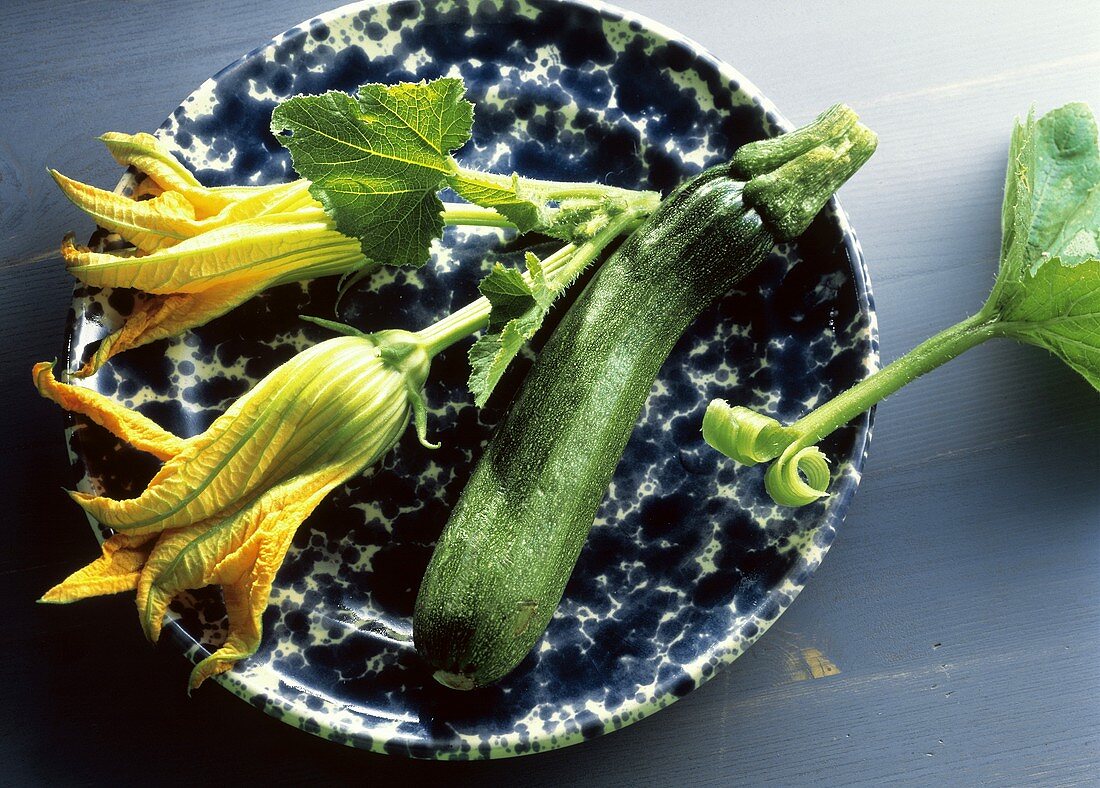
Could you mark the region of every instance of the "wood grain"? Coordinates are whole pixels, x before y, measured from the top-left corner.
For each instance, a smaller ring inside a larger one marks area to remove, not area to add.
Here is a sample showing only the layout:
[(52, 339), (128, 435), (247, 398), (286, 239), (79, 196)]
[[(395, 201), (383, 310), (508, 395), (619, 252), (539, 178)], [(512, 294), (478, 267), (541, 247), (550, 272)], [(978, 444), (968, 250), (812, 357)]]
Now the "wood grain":
[[(153, 129), (203, 79), (281, 30), (328, 8), (321, 0), (108, 3), (59, 1), (3, 5), (0, 30), (7, 52), (0, 104), (0, 386), (7, 549), (0, 556), (3, 667), (0, 767), (9, 784), (193, 784), (200, 779), (249, 784), (431, 783), (524, 785), (937, 784), (1096, 784), (1100, 769), (1100, 505), (1100, 403), (1094, 391), (1043, 353), (1005, 343), (981, 348), (886, 401), (879, 409), (867, 475), (835, 546), (803, 595), (753, 649), (711, 683), (647, 721), (576, 748), (512, 762), (481, 764), (413, 763), (345, 750), (290, 729), (213, 686), (186, 699), (183, 657), (142, 642), (129, 598), (96, 599), (71, 608), (35, 606), (35, 597), (94, 551), (82, 517), (58, 489), (71, 482), (62, 447), (63, 414), (33, 394), (29, 364), (60, 354), (70, 285), (54, 254), (64, 231), (90, 229), (49, 183), (45, 166), (109, 187), (119, 172), (93, 137), (104, 131)], [(861, 0), (820, 4), (630, 0), (629, 7), (679, 29), (743, 71), (794, 120), (804, 120), (835, 99), (852, 103), (882, 138), (876, 158), (841, 194), (866, 250), (876, 295), (886, 361), (977, 309), (991, 284), (999, 241), (999, 204), (1008, 134), (1014, 116), (1078, 99), (1100, 107), (1100, 8), (1094, 2), (890, 5)]]

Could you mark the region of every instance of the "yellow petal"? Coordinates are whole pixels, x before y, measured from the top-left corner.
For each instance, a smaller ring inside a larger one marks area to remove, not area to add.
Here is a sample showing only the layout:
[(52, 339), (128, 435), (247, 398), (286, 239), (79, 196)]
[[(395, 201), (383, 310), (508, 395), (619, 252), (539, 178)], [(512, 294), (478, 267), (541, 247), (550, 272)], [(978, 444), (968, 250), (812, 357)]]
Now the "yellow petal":
[(303, 207), (321, 208), (308, 193), (308, 182), (300, 181), (259, 189), (238, 200), (228, 202), (216, 213), (202, 216), (193, 203), (194, 196), (186, 192), (166, 191), (150, 199), (139, 200), (72, 180), (51, 168), (50, 174), (67, 198), (96, 221), (98, 225), (118, 234), (125, 240), (145, 252), (153, 252), (209, 231), (247, 219), (279, 212), (288, 213)]
[(51, 362), (40, 362), (33, 367), (32, 372), (34, 383), (40, 394), (70, 411), (82, 414), (139, 450), (145, 451), (162, 460), (169, 460), (182, 452), (188, 441), (165, 430), (151, 420), (137, 412), (127, 408), (92, 390), (58, 382), (53, 374)]
[(223, 597), (230, 622), (230, 628), (225, 642), (210, 655), (195, 665), (189, 677), (189, 691), (197, 688), (209, 677), (226, 672), (238, 661), (252, 655), (258, 648), (262, 634), (259, 628), (254, 628), (254, 622), (250, 613), (252, 585), (247, 580), (237, 584), (222, 586)]
[(167, 147), (151, 134), (141, 132), (133, 135), (115, 132), (109, 132), (99, 137), (116, 161), (123, 166), (132, 166), (145, 173), (163, 189), (181, 191), (189, 189), (202, 189), (201, 185), (189, 170), (171, 154)]
[(99, 287), (129, 287), (156, 294), (198, 292), (222, 283), (266, 282), (267, 286), (356, 270), (366, 262), (358, 242), (336, 231), (321, 208), (311, 208), (288, 213), (271, 214), (222, 226), (143, 256), (91, 252), (67, 241), (61, 249), (70, 273), (87, 284)]
[(312, 498), (307, 510), (290, 528), (285, 526), (260, 543), (257, 558), (248, 574), (238, 582), (223, 586), (223, 595), (229, 620), (229, 628), (226, 641), (210, 655), (196, 664), (189, 677), (189, 689), (194, 690), (210, 677), (227, 671), (238, 661), (254, 654), (258, 648), (262, 637), (262, 615), (268, 604), (275, 576), (284, 559), (298, 525), (324, 496), (327, 489)]
[(178, 592), (217, 583), (223, 586), (230, 623), (228, 639), (223, 646), (197, 666), (192, 676), (192, 688), (210, 675), (227, 670), (236, 661), (254, 653), (260, 642), (262, 615), (268, 603), (274, 578), (299, 526), (330, 491), (356, 472), (355, 468), (335, 464), (308, 475), (297, 476), (264, 493), (250, 505), (215, 523), (210, 521), (162, 533), (146, 563), (137, 590), (137, 603), (142, 626), (149, 640), (157, 640), (169, 604)]
[(249, 199), (262, 192), (275, 191), (285, 188), (288, 184), (274, 184), (267, 186), (251, 186), (203, 187), (186, 167), (180, 163), (167, 147), (151, 134), (141, 133), (132, 135), (113, 132), (102, 135), (101, 139), (117, 162), (124, 166), (132, 166), (144, 173), (164, 191), (175, 191), (185, 196), (195, 208), (198, 219), (215, 215), (232, 203), (245, 199)]
[(51, 603), (67, 603), (88, 597), (115, 593), (136, 589), (141, 570), (147, 560), (155, 535), (141, 535), (115, 534), (103, 543), (101, 557), (72, 574), (61, 583), (48, 590), (39, 601)]
[(232, 309), (255, 295), (268, 285), (265, 281), (240, 284), (219, 285), (198, 293), (185, 293), (140, 297), (120, 329), (104, 338), (94, 354), (75, 375), (82, 378), (91, 375), (112, 357), (126, 350), (181, 333), (188, 329), (202, 325)]
[(206, 530), (217, 523), (205, 522), (180, 528), (166, 530), (159, 534), (149, 535), (155, 540), (136, 585), (136, 600), (141, 626), (147, 638), (153, 643), (158, 639), (169, 604), (177, 592), (185, 587), (198, 588), (207, 584), (196, 582), (188, 586), (169, 587), (167, 583), (157, 582), (165, 567), (172, 564), (183, 550)]
[(360, 337), (341, 337), (318, 344), (291, 359), (261, 381), (214, 422), (206, 432), (189, 440), (184, 450), (168, 461), (139, 497), (122, 501), (73, 492), (72, 496), (94, 519), (117, 530), (138, 533), (181, 527), (223, 515), (224, 511), (298, 477), (334, 471), (353, 474), (390, 449), (407, 423), (409, 412), (407, 384), (403, 375), (380, 360), (374, 344)]
[(332, 468), (327, 472), (297, 478), (268, 492), (250, 506), (215, 524), (202, 524), (163, 533), (142, 574), (136, 598), (145, 634), (154, 641), (158, 635), (169, 603), (178, 592), (215, 583), (222, 585), (230, 621), (227, 642), (198, 666), (192, 676), (194, 687), (209, 675), (226, 670), (237, 660), (254, 653), (260, 641), (262, 615), (268, 603), (274, 578), (285, 557), (297, 529), (331, 489), (351, 475), (347, 468)]
[(196, 219), (195, 209), (181, 193), (169, 191), (147, 200), (137, 200), (73, 180), (52, 169), (50, 173), (64, 194), (71, 202), (94, 219), (99, 226), (118, 234), (125, 240), (145, 252), (151, 252), (171, 245), (202, 232), (204, 224)]

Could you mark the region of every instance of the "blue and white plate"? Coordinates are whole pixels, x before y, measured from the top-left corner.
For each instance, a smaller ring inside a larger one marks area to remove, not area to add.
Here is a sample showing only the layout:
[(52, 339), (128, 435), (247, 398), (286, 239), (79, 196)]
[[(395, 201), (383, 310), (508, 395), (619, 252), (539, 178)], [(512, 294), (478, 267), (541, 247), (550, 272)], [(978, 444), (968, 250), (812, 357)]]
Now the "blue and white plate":
[[(227, 689), (286, 723), (343, 744), (417, 758), (498, 758), (561, 747), (628, 725), (682, 697), (740, 654), (785, 610), (819, 565), (855, 490), (869, 437), (868, 416), (835, 433), (824, 446), (836, 469), (830, 498), (797, 511), (773, 506), (763, 491), (762, 470), (738, 467), (703, 444), (699, 427), (706, 403), (716, 395), (790, 419), (863, 377), (877, 361), (873, 308), (859, 247), (840, 209), (833, 203), (797, 244), (778, 250), (745, 284), (698, 320), (663, 368), (543, 644), (498, 686), (461, 694), (435, 684), (410, 642), (413, 605), (422, 570), (478, 454), (530, 363), (522, 359), (480, 413), (467, 393), (464, 345), (437, 357), (428, 389), (431, 434), (444, 448), (426, 452), (410, 434), (380, 465), (333, 494), (303, 525), (277, 578), (259, 653), (219, 679)], [(290, 95), (449, 75), (462, 77), (477, 108), (472, 140), (456, 154), (463, 163), (499, 172), (667, 190), (694, 172), (728, 157), (739, 145), (789, 126), (772, 105), (736, 71), (665, 27), (607, 5), (551, 0), (403, 0), (347, 6), (296, 27), (217, 74), (183, 102), (157, 132), (206, 185), (264, 183), (293, 178), (288, 156), (267, 130), (273, 106)], [(196, 331), (120, 355), (88, 383), (185, 436), (196, 434), (263, 375), (326, 333), (299, 320), (300, 313), (337, 318), (366, 330), (422, 327), (477, 296), (476, 282), (494, 259), (520, 259), (523, 246), (498, 229), (449, 230), (424, 270), (382, 270), (338, 305), (334, 279), (276, 288)], [(94, 488), (124, 499), (140, 490), (156, 466), (90, 426), (72, 433), (72, 452)], [(206, 589), (178, 598), (167, 634), (195, 661), (225, 637), (224, 611), (217, 591)], [(131, 293), (79, 289), (74, 303), (69, 362), (79, 358), (131, 306)]]

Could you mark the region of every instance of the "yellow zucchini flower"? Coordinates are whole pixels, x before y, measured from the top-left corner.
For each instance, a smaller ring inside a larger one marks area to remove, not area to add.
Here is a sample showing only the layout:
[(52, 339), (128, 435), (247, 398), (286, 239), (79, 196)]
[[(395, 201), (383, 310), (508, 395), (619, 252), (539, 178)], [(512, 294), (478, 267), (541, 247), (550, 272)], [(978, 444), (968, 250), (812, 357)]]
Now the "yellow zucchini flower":
[(139, 300), (121, 328), (105, 338), (95, 354), (76, 374), (81, 377), (91, 374), (113, 355), (201, 324), (225, 313), (267, 287), (358, 270), (368, 264), (358, 240), (336, 231), (334, 222), (310, 194), (307, 180), (263, 186), (204, 187), (153, 135), (109, 133), (100, 138), (119, 164), (132, 167), (147, 175), (137, 199), (80, 183), (51, 170), (53, 177), (66, 196), (105, 229), (118, 235), (133, 247), (100, 253), (77, 245), (69, 234), (60, 251), (70, 273), (90, 286), (135, 288), (150, 296)]
[(298, 527), (329, 491), (375, 462), (393, 447), (412, 417), (422, 438), (425, 414), (422, 393), (430, 359), (414, 335), (398, 331), (333, 338), (305, 350), (269, 374), (199, 435), (184, 439), (167, 432), (147, 418), (90, 389), (57, 381), (49, 361), (33, 367), (34, 382), (40, 393), (70, 411), (81, 413), (127, 442), (164, 462), (141, 495), (124, 501), (78, 491), (69, 494), (92, 517), (115, 532), (103, 543), (100, 557), (47, 592), (41, 602), (64, 603), (101, 594), (135, 590), (140, 622), (149, 640), (157, 640), (169, 603), (179, 591), (215, 584), (221, 586), (229, 620), (228, 640), (195, 666), (190, 679), (191, 689), (255, 652), (261, 639), (261, 620), (276, 574)]

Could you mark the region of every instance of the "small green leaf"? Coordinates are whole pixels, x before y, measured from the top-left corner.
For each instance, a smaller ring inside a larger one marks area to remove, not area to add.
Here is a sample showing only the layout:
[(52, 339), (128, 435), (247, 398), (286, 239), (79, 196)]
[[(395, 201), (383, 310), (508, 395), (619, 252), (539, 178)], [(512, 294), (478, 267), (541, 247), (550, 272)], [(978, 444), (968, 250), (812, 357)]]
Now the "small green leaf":
[(524, 278), (518, 270), (505, 267), (498, 262), (478, 287), (492, 305), (487, 332), (475, 342), (469, 352), (471, 371), (469, 385), (479, 408), (484, 405), (510, 363), (518, 354), (526, 341), (538, 331), (555, 297), (555, 292), (549, 288), (539, 258), (527, 252), (526, 263), (530, 281)]
[(491, 272), (479, 285), (479, 290), (489, 300), (492, 307), (489, 325), (491, 331), (498, 329), (511, 320), (519, 318), (537, 306), (549, 306), (553, 299), (553, 295), (549, 289), (539, 259), (529, 251), (524, 258), (531, 281), (527, 281), (517, 269), (507, 268), (499, 263), (495, 264)]
[(389, 86), (374, 84), (361, 85), (357, 99), (340, 92), (290, 98), (278, 106), (272, 115), (272, 130), (291, 153), (295, 169), (312, 183), (311, 192), (335, 220), (338, 231), (359, 239), (366, 258), (393, 264), (420, 266), (428, 260), (431, 241), (442, 234), (442, 204), (436, 193), (458, 169), (449, 153), (470, 139), (473, 106), (463, 99), (464, 86), (460, 79), (444, 78), (428, 82)]

